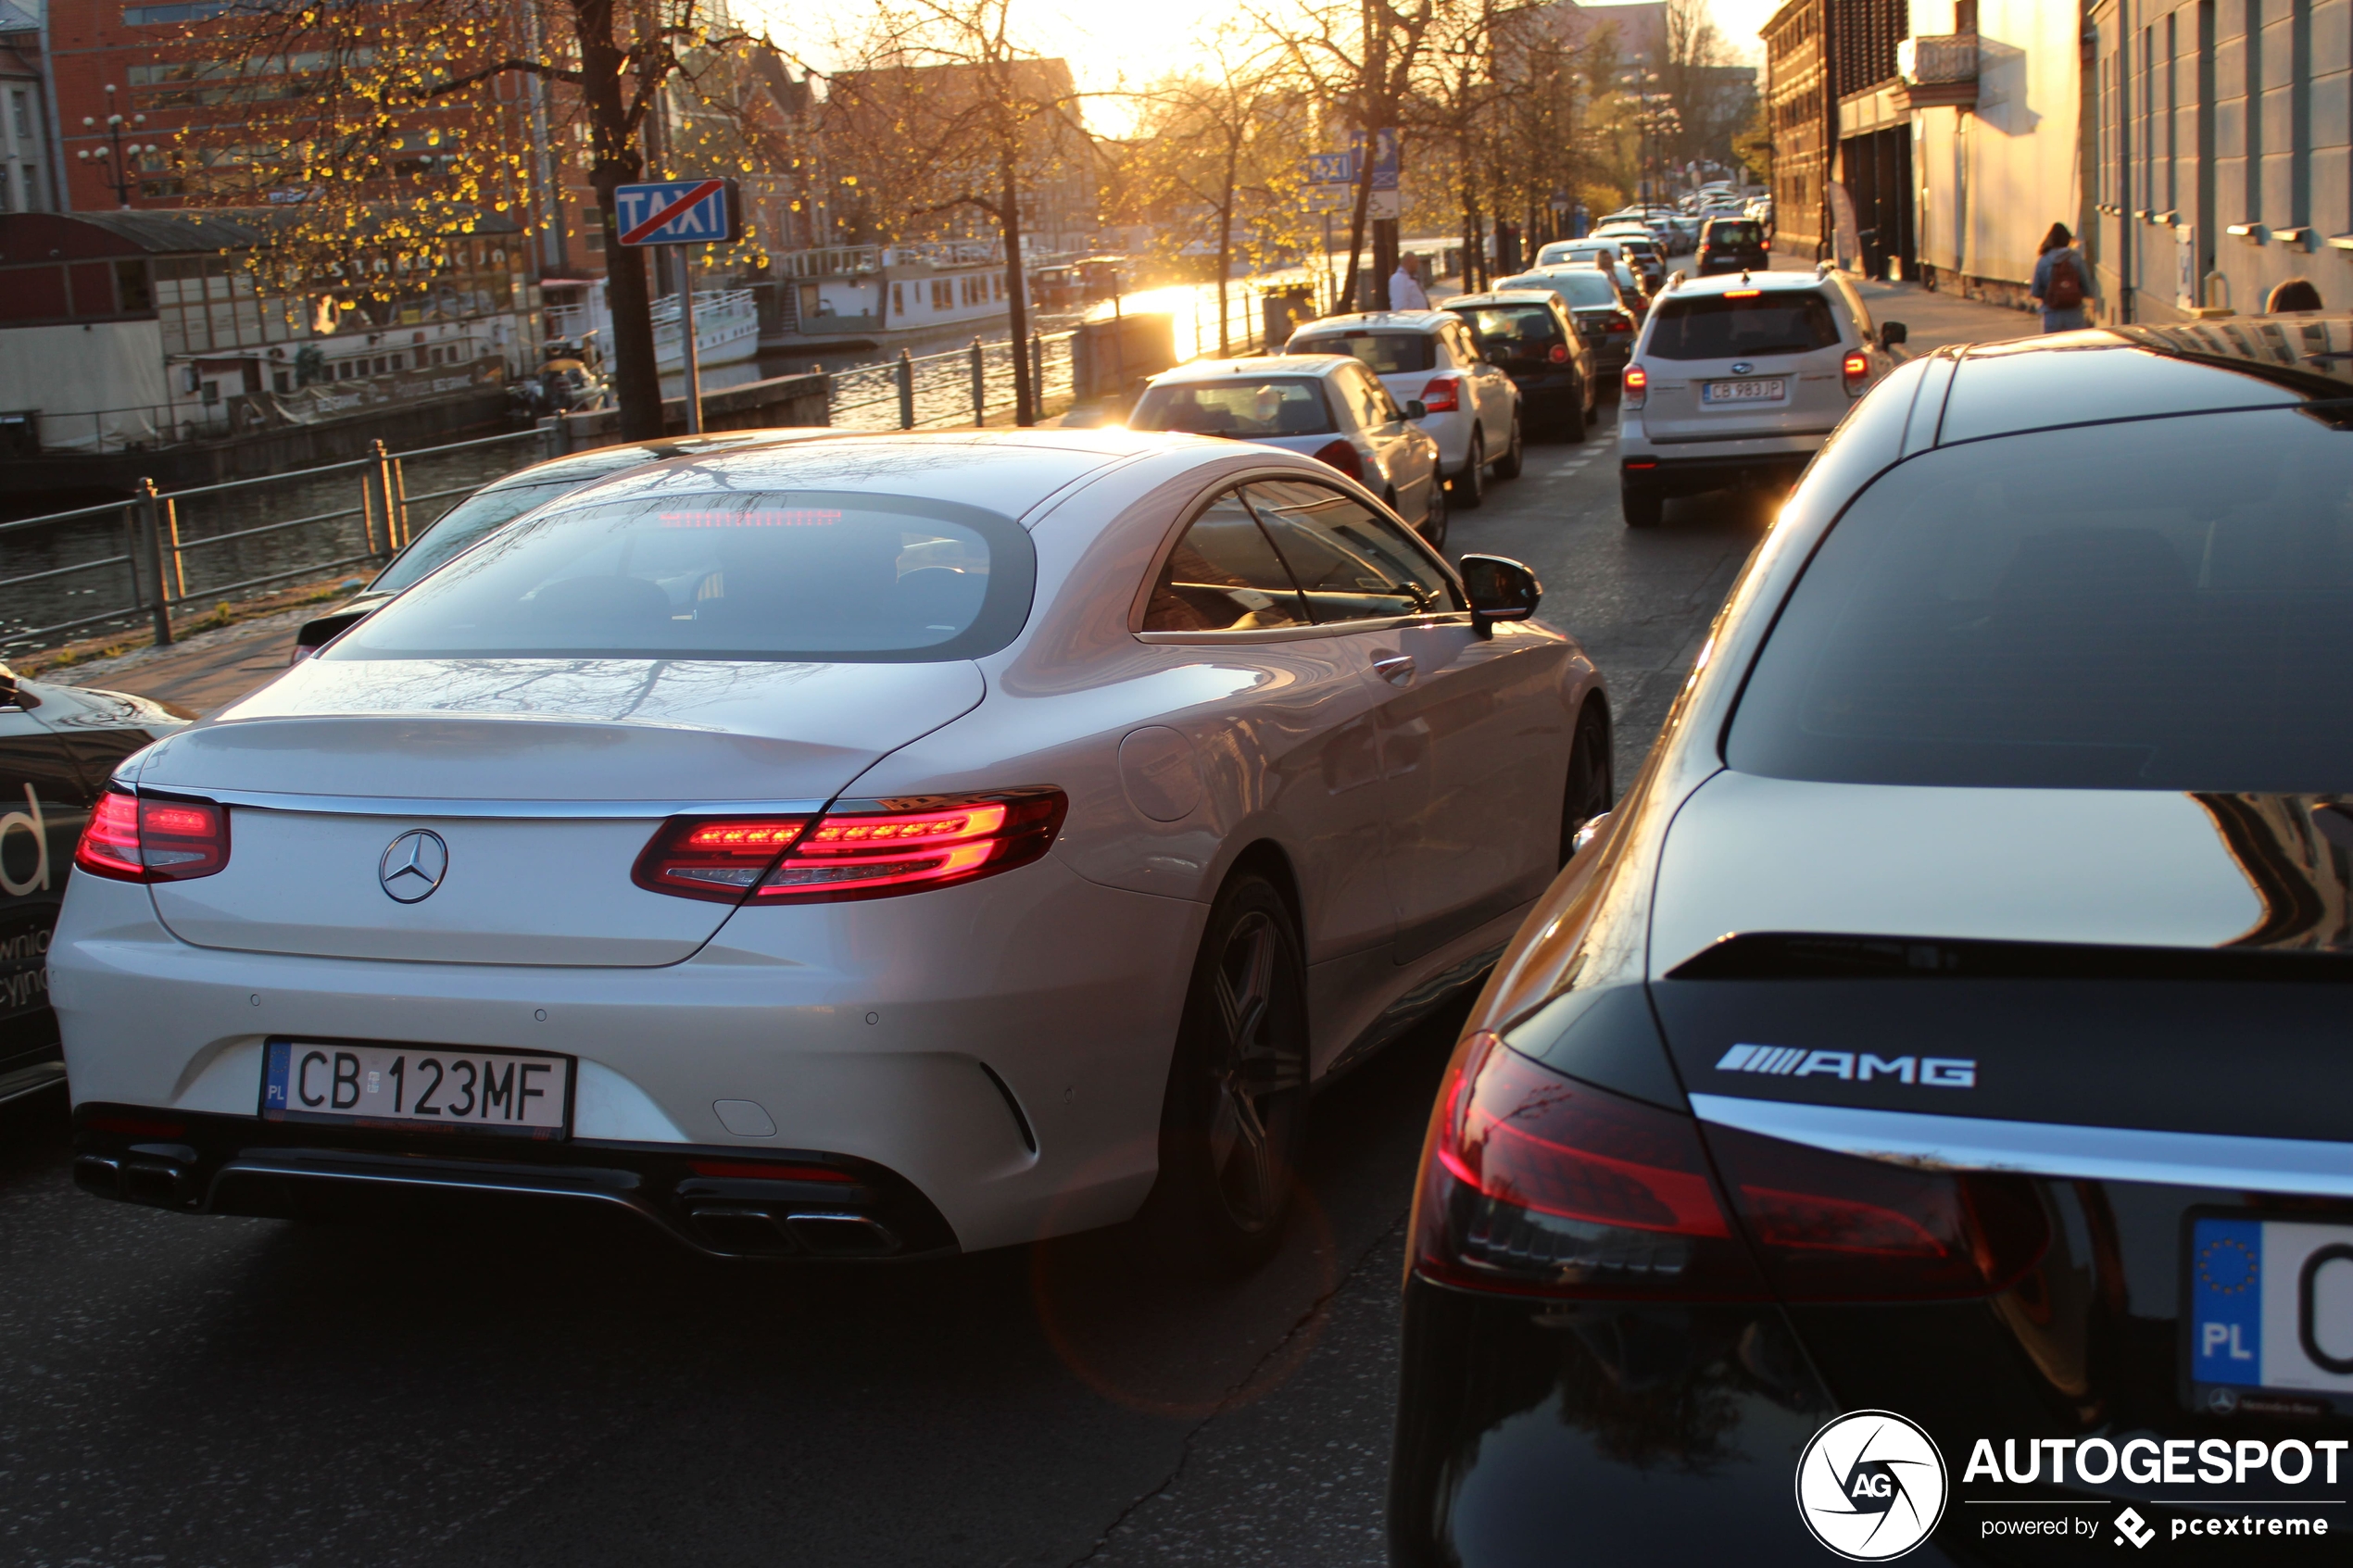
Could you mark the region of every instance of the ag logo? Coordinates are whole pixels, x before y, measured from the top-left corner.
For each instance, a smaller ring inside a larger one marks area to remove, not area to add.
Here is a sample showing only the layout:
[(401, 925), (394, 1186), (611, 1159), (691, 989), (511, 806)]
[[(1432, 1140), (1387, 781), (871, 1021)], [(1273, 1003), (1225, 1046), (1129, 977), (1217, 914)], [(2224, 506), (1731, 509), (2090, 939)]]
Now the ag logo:
[(1904, 1417), (1883, 1411), (1864, 1411), (1840, 1417), (1819, 1429), (1804, 1450), (1797, 1468), (1796, 1493), (1801, 1519), (1818, 1541), (1839, 1556), (1857, 1562), (1880, 1562), (1900, 1557), (1925, 1540), (1938, 1524), (1947, 1501), (1948, 1478), (1940, 1452), (1924, 1430)]

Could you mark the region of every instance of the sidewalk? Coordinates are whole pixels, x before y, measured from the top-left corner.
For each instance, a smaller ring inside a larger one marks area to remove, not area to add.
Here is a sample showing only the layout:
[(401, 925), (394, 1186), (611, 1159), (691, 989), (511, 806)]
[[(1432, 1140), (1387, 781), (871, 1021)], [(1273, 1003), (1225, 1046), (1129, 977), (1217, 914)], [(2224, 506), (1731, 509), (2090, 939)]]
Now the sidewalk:
[[(1908, 328), (1905, 356), (1918, 358), (1943, 346), (1969, 343), (1998, 342), (2037, 334), (2040, 320), (2032, 314), (1929, 290), (1917, 282), (1887, 282), (1857, 278), (1855, 282), (1875, 321), (1898, 320)], [(1771, 270), (1812, 272), (1813, 263), (1776, 254)]]

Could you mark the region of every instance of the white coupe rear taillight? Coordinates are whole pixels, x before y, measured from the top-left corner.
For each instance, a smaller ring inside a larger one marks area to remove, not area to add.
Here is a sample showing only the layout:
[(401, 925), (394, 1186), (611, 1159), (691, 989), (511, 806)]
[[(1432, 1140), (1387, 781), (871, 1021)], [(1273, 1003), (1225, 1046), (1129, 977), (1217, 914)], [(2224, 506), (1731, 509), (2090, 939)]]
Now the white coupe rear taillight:
[(198, 799), (137, 796), (111, 785), (99, 798), (75, 850), (75, 867), (90, 874), (113, 880), (146, 883), (188, 880), (215, 874), (226, 867), (230, 851), (227, 809), (214, 802)]
[(1432, 379), (1423, 390), (1419, 399), (1428, 413), (1457, 411), (1460, 408), (1458, 380), (1450, 376), (1441, 376)]
[(673, 818), (649, 841), (633, 870), (633, 882), (649, 891), (720, 902), (764, 904), (840, 901), (923, 891), (968, 881), (1037, 860), (1050, 848), (1068, 808), (1064, 793), (1051, 788), (1011, 791), (985, 796), (841, 803), (821, 817)]

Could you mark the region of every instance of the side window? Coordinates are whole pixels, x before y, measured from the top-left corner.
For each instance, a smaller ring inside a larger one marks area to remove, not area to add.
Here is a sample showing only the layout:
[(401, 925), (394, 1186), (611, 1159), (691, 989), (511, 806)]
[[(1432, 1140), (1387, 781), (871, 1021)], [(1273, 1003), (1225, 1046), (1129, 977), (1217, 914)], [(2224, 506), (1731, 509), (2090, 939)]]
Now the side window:
[(1228, 491), (1215, 498), (1181, 536), (1156, 581), (1147, 607), (1143, 630), (1163, 632), (1242, 631), (1306, 624), (1307, 619), (1294, 583), (1238, 492)]
[(1872, 332), (1872, 320), (1858, 293), (1842, 278), (1836, 280), (1840, 295), (1845, 307), (1844, 313), (1852, 324), (1858, 341), (1868, 341)]
[(1361, 426), (1369, 430), (1377, 429), (1403, 417), (1395, 409), (1385, 389), (1372, 374), (1360, 367), (1343, 369), (1340, 373), (1347, 390), (1346, 395)]
[(1258, 482), (1246, 487), (1252, 508), (1258, 511), (1304, 596), (1308, 611), (1318, 624), (1460, 610), (1466, 607), (1443, 564), (1407, 529), (1340, 492), (1306, 482)]

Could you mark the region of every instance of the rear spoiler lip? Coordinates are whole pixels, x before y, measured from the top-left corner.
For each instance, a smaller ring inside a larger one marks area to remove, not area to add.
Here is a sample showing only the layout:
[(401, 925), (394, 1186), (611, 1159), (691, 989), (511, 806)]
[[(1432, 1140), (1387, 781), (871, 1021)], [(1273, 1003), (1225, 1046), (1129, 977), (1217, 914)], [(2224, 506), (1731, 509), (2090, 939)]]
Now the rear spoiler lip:
[(1771, 980), (2110, 980), (2285, 984), (2353, 984), (2353, 950), (2227, 947), (2205, 948), (1806, 932), (1757, 932), (1729, 935), (1675, 966), (1661, 978), (1672, 981)]
[(1701, 1123), (1805, 1145), (1826, 1151), (1926, 1169), (2016, 1173), (2048, 1178), (2130, 1182), (2232, 1191), (2340, 1198), (2353, 1197), (2353, 1169), (2347, 1169), (2347, 1143), (2102, 1125), (2030, 1122), (1855, 1108), (1694, 1093), (1689, 1099)]

